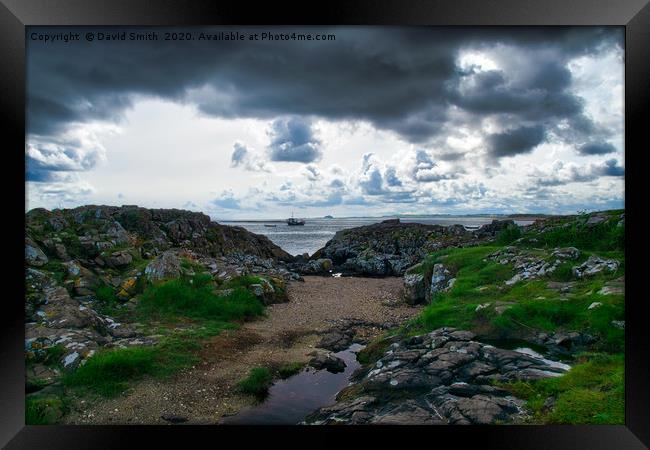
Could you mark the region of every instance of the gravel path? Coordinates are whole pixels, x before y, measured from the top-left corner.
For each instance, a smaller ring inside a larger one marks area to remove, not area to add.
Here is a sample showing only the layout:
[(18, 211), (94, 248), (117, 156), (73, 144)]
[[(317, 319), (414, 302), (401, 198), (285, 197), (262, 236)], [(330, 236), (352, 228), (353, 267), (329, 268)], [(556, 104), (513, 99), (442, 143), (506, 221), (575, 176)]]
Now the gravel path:
[[(380, 324), (398, 324), (418, 313), (420, 308), (406, 305), (400, 301), (402, 278), (386, 278), (382, 279), (360, 278), (305, 277), (305, 282), (292, 282), (288, 288), (289, 302), (267, 307), (267, 317), (246, 324), (237, 330), (224, 332), (209, 341), (201, 353), (202, 363), (168, 380), (143, 380), (119, 397), (102, 401), (73, 400), (73, 409), (63, 420), (71, 424), (167, 424), (162, 415), (184, 416), (190, 424), (216, 424), (221, 417), (234, 414), (253, 403), (254, 399), (234, 393), (234, 386), (254, 367), (275, 365), (292, 362), (306, 363), (320, 338), (319, 334), (344, 319), (355, 319)], [(379, 334), (380, 328), (370, 328), (370, 334)]]

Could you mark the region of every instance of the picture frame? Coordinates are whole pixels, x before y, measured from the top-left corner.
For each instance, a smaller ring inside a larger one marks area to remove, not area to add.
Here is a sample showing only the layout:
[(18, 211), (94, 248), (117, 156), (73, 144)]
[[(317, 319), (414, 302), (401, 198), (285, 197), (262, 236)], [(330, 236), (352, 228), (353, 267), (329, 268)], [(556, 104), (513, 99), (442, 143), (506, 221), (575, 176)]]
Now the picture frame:
[[(390, 438), (415, 444), (415, 436), (436, 445), (442, 439), (447, 442), (506, 448), (552, 448), (625, 449), (646, 448), (650, 445), (648, 334), (645, 315), (643, 242), (646, 234), (641, 226), (643, 212), (638, 199), (644, 186), (640, 156), (650, 101), (650, 8), (647, 0), (606, 1), (551, 1), (507, 0), (474, 2), (470, 0), (397, 2), (393, 1), (330, 1), (312, 10), (306, 2), (298, 6), (270, 2), (253, 7), (242, 2), (114, 0), (74, 1), (2, 0), (0, 4), (0, 52), (3, 62), (0, 66), (0, 108), (9, 138), (5, 153), (11, 159), (10, 184), (19, 187), (25, 160), (18, 156), (18, 147), (25, 148), (25, 27), (32, 25), (161, 25), (215, 25), (304, 24), (450, 26), (456, 25), (489, 26), (615, 25), (625, 27), (625, 66), (626, 220), (627, 294), (626, 299), (626, 426), (595, 425), (459, 427), (309, 427), (256, 427), (252, 432), (246, 427), (188, 426), (184, 427), (132, 426), (24, 426), (24, 312), (22, 303), (24, 267), (14, 262), (23, 259), (22, 241), (6, 236), (11, 243), (10, 262), (5, 270), (5, 281), (11, 285), (11, 295), (5, 295), (1, 345), (2, 379), (0, 443), (7, 448), (116, 448), (132, 444), (136, 436), (150, 446), (187, 445), (188, 440), (205, 439), (213, 445), (223, 445), (225, 435), (241, 443), (251, 440), (302, 443), (327, 439), (335, 443), (358, 437), (379, 443)], [(24, 233), (24, 205), (12, 188), (8, 190), (10, 233)]]

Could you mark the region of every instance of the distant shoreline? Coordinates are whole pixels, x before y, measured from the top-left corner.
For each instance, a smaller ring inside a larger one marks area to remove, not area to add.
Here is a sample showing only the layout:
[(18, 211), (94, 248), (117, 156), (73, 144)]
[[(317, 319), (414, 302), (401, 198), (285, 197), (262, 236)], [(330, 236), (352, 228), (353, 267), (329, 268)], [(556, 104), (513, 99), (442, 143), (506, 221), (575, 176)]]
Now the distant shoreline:
[[(429, 219), (443, 218), (446, 219), (457, 218), (461, 219), (474, 218), (483, 218), (505, 220), (510, 219), (522, 221), (531, 221), (551, 217), (562, 216), (560, 215), (541, 214), (535, 215), (520, 214), (506, 215), (489, 214), (465, 215), (446, 215), (433, 215), (411, 216), (400, 215), (394, 216), (359, 216), (337, 217), (328, 218), (320, 217), (305, 217), (305, 220), (336, 220), (357, 219), (380, 220), (384, 220), (392, 218), (397, 218), (406, 220)], [(232, 219), (226, 220), (212, 219), (222, 223), (239, 223), (243, 222), (258, 223), (286, 223), (286, 219), (275, 219)]]

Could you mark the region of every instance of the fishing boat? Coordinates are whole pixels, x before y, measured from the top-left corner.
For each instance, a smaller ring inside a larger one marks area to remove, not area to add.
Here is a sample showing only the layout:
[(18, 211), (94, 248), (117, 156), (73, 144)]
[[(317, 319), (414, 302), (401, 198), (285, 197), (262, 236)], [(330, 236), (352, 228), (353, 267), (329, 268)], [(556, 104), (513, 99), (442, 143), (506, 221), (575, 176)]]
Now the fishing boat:
[(287, 220), (287, 224), (290, 226), (304, 226), (305, 224), (305, 220), (303, 219), (298, 219), (294, 218), (294, 215), (292, 210), (292, 217), (288, 219)]

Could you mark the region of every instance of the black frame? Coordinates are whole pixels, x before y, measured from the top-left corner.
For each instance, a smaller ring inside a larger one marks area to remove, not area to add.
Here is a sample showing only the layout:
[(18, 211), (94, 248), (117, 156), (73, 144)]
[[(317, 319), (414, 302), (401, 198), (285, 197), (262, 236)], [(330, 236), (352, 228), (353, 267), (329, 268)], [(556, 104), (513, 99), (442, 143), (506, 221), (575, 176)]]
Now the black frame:
[[(626, 258), (628, 262), (626, 320), (626, 425), (573, 426), (411, 427), (258, 427), (251, 433), (247, 427), (188, 426), (184, 427), (134, 426), (24, 426), (24, 330), (22, 296), (24, 299), (23, 266), (22, 240), (8, 238), (14, 244), (5, 277), (17, 289), (12, 296), (5, 296), (2, 315), (0, 358), (2, 364), (0, 404), (0, 444), (9, 448), (113, 448), (131, 446), (135, 435), (146, 438), (146, 448), (154, 444), (181, 445), (196, 437), (206, 438), (214, 445), (222, 444), (226, 434), (242, 443), (253, 438), (278, 438), (284, 444), (313, 445), (312, 433), (332, 438), (336, 441), (362, 433), (362, 439), (382, 441), (394, 434), (400, 441), (414, 445), (413, 432), (431, 445), (440, 445), (441, 438), (455, 445), (468, 442), (506, 448), (637, 449), (650, 445), (648, 337), (642, 306), (646, 300), (641, 294), (641, 249), (645, 236), (641, 228), (642, 212), (638, 200), (642, 187), (642, 164), (635, 164), (641, 150), (636, 148), (643, 138), (645, 113), (650, 102), (650, 9), (647, 0), (452, 0), (421, 0), (408, 3), (384, 0), (345, 1), (341, 0), (322, 2), (318, 11), (306, 1), (299, 6), (268, 1), (254, 6), (245, 2), (216, 3), (205, 0), (186, 2), (170, 0), (0, 0), (0, 112), (10, 141), (2, 157), (12, 157), (11, 181), (24, 187), (24, 160), (17, 148), (24, 148), (25, 130), (25, 27), (31, 25), (260, 25), (264, 24), (437, 25), (625, 25), (626, 37), (625, 110), (626, 172)], [(24, 233), (24, 205), (17, 194), (4, 197), (11, 205), (9, 215), (16, 237)], [(291, 439), (290, 433), (300, 434), (302, 439)]]

